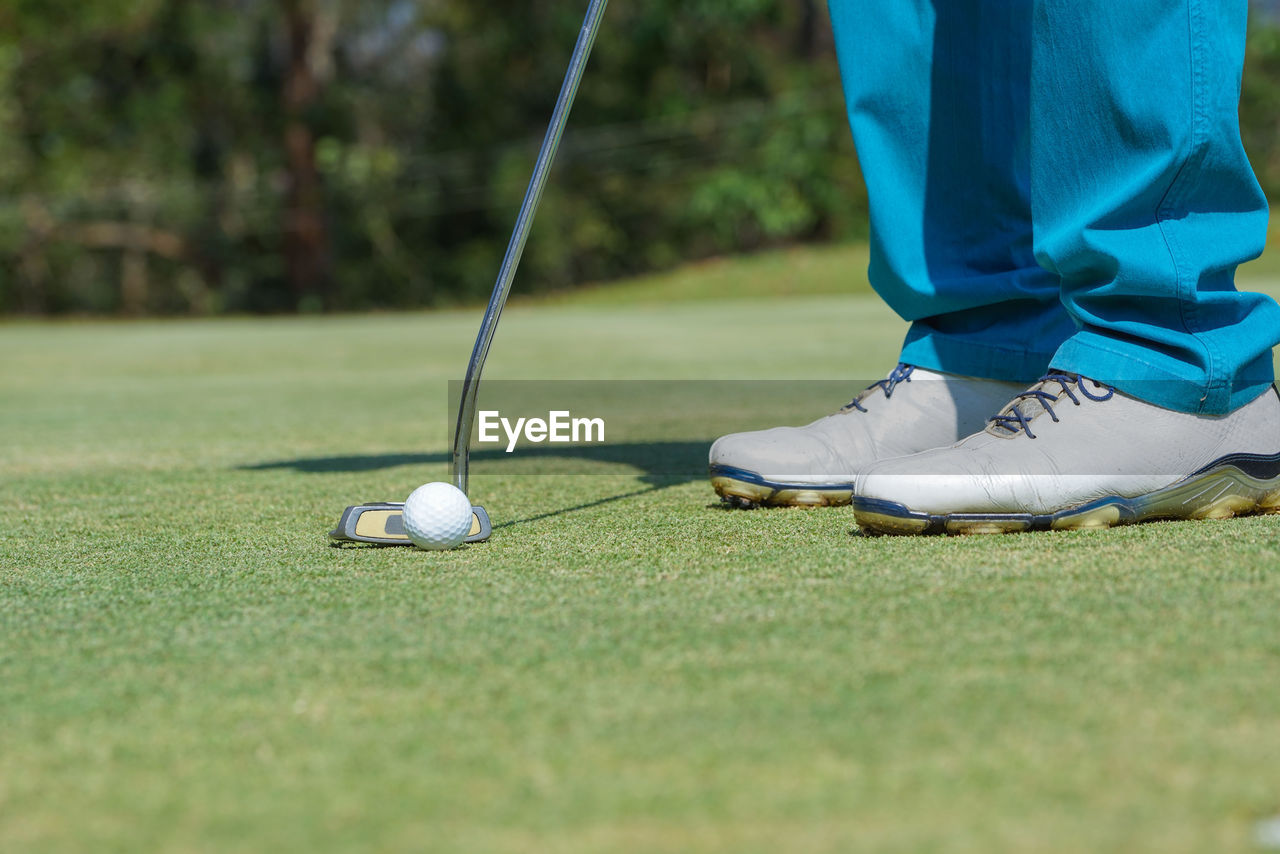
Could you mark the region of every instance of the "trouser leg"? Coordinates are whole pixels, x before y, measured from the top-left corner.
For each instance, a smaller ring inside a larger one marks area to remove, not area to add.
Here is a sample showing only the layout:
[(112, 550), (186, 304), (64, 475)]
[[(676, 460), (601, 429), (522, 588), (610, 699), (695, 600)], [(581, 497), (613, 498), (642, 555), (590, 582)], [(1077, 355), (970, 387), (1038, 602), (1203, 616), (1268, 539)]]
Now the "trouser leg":
[(1031, 139), (1032, 4), (1005, 0), (829, 0), (851, 126), (870, 197), (872, 252), (870, 279), (880, 296), (911, 325), (901, 359), (926, 368), (997, 379), (1028, 381), (1043, 373), (1057, 347), (1076, 330), (1059, 299), (1059, 279), (1036, 263), (1031, 210)]
[(1271, 348), (1280, 340), (1280, 308), (1267, 296), (1235, 291), (1235, 267), (1263, 251), (1268, 209), (1239, 139), (1238, 106), (1248, 0), (1035, 0), (1033, 24), (1031, 126), (1031, 198), (1037, 259), (1061, 278), (1062, 300), (1079, 327), (1054, 355), (1053, 366), (1105, 381), (1136, 397), (1169, 409), (1218, 415), (1252, 400), (1273, 380)]

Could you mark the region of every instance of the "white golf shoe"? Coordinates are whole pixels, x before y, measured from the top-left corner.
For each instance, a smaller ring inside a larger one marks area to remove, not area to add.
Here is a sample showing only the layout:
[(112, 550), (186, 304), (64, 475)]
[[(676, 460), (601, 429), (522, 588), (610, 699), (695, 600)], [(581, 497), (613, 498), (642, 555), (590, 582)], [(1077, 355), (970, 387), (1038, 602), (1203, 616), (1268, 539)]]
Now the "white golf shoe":
[(956, 444), (874, 464), (856, 479), (854, 507), (857, 523), (865, 532), (898, 534), (1015, 532), (1029, 530), (1098, 528), (1157, 519), (1218, 519), (1241, 515), (1280, 512), (1280, 392), (1273, 386), (1252, 402), (1225, 416), (1204, 416), (1167, 410), (1125, 395), (1108, 386), (1073, 375), (1052, 372), (1005, 407), (986, 428)]
[(900, 363), (887, 378), (868, 387), (838, 412), (801, 427), (784, 427), (727, 435), (717, 440), (709, 450), (710, 478), (715, 491), (730, 505), (747, 508), (763, 505), (817, 506), (850, 504), (856, 474), (875, 461), (951, 444), (981, 427), (991, 413), (1024, 385), (940, 373)]

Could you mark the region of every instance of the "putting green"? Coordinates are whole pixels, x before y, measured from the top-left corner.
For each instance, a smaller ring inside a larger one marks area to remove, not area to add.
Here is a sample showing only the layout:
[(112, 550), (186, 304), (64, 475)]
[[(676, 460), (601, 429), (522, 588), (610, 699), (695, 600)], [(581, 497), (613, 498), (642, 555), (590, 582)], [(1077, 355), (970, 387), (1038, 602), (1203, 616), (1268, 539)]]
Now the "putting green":
[[(609, 460), (580, 475), (478, 474), (471, 493), (494, 516), (493, 540), (452, 553), (331, 549), (324, 536), (347, 502), (395, 498), (446, 473), (446, 382), (462, 372), (480, 314), (474, 310), (433, 314), (220, 321), (6, 323), (0, 336), (0, 851), (779, 851), (1253, 851), (1254, 823), (1280, 813), (1280, 517), (1045, 535), (931, 540), (857, 538), (848, 510), (725, 512), (702, 479)], [(700, 267), (579, 297), (513, 305), (497, 336), (488, 378), (830, 379), (876, 376), (888, 368), (904, 327), (864, 289), (861, 249), (790, 252)], [(1277, 292), (1265, 261), (1248, 281)]]

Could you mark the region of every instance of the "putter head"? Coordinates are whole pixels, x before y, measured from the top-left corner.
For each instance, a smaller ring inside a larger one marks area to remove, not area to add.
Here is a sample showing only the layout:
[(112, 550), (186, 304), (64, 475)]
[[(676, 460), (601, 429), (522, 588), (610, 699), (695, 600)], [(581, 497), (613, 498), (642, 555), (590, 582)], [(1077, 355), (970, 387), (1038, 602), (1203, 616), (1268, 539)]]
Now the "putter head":
[[(329, 537), (336, 543), (350, 542), (392, 546), (412, 546), (403, 524), (403, 502), (373, 502), (346, 507), (335, 530), (330, 532)], [(492, 528), (488, 515), (483, 507), (473, 504), (471, 529), (464, 542), (469, 543), (483, 542), (491, 536)]]

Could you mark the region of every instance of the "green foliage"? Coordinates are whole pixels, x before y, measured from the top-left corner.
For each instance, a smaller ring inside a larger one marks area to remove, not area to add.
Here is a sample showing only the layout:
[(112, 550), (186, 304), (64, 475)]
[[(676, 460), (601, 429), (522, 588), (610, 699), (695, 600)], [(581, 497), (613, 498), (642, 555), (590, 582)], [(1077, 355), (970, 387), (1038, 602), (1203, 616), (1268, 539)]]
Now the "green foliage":
[[(832, 55), (799, 42), (801, 2), (694, 3), (615, 4), (603, 29), (525, 257), (520, 288), (534, 291), (663, 267), (687, 259), (801, 239), (861, 233), (864, 202), (853, 159)], [(372, 304), (434, 304), (488, 293), (578, 29), (582, 9), (566, 4), (553, 13), (521, 1), (492, 4), (442, 4), (422, 10), (421, 28), (442, 34), (444, 50), (431, 64), (424, 89), (415, 78), (381, 79), (380, 92), (424, 116), (420, 124), (400, 121), (378, 140), (402, 153), (390, 186), (354, 178), (329, 187), (350, 200), (377, 198), (382, 219), (356, 219), (367, 254), (339, 275)], [(831, 163), (843, 159), (849, 164), (833, 181)], [(419, 247), (417, 254), (394, 251), (403, 246)], [(343, 145), (367, 146), (359, 136)]]
[(1241, 102), (1241, 123), (1246, 148), (1264, 189), (1272, 200), (1280, 197), (1280, 24), (1269, 22), (1255, 27), (1248, 42), (1248, 55)]
[[(324, 273), (306, 293), (291, 289), (283, 248), (289, 223), (287, 189), (296, 178), (284, 154), (289, 49), (284, 3), (88, 0), (72, 10), (62, 3), (22, 3), (9, 11), (21, 35), (0, 43), (0, 311), (192, 312), (436, 305), (481, 298), (490, 287), (581, 20), (578, 4), (491, 3), (336, 0), (297, 4), (313, 27), (306, 71), (316, 90), (298, 119), (309, 135), (322, 194)], [(865, 204), (853, 159), (822, 9), (810, 0), (753, 0), (615, 5), (608, 15), (529, 248), (519, 287), (537, 291), (667, 266), (686, 259), (794, 241), (861, 234)]]
[[(492, 284), (581, 20), (582, 3), (533, 4), (525, 0), (144, 0), (20, 0), (0, 11), (0, 312), (202, 313), (443, 305), (482, 299)], [(825, 10), (817, 0), (657, 0), (611, 5), (524, 260), (518, 290), (534, 293), (666, 267), (687, 260), (798, 242), (847, 238), (866, 234), (866, 201), (846, 123)], [(1280, 33), (1262, 18), (1251, 35), (1241, 110), (1246, 144), (1268, 193), (1280, 195)], [(291, 113), (289, 9), (311, 28), (301, 68), (308, 93)], [(315, 271), (300, 281), (287, 247), (300, 213), (313, 214)], [(288, 158), (284, 139), (300, 130), (311, 157)], [(290, 197), (309, 170), (319, 191), (313, 199)]]

